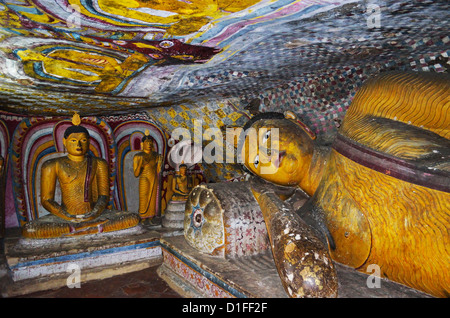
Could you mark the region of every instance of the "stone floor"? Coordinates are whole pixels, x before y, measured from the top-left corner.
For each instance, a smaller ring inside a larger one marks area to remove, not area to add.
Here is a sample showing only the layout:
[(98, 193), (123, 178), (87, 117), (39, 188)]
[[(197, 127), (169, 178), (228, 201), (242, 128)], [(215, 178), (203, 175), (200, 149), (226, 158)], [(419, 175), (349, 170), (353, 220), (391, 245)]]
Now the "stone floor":
[[(157, 269), (161, 264), (157, 262), (154, 265), (145, 269), (111, 277), (105, 279), (82, 282), (80, 288), (70, 288), (66, 286), (57, 289), (40, 291), (10, 298), (105, 298), (181, 298), (165, 281), (158, 276)], [(8, 274), (6, 262), (4, 238), (0, 238), (0, 285), (3, 282), (1, 278)], [(165, 235), (175, 235), (179, 232), (173, 230), (171, 231), (160, 230)], [(8, 237), (13, 236), (10, 230)], [(0, 293), (0, 298), (2, 298), (2, 293)]]
[(106, 279), (86, 282), (81, 284), (80, 288), (72, 288), (64, 287), (54, 290), (43, 291), (21, 296), (16, 298), (182, 298), (178, 294), (169, 287), (166, 282), (159, 277), (156, 272), (159, 265), (142, 270)]
[[(157, 274), (157, 270), (161, 265), (159, 262), (154, 265), (145, 269), (124, 274), (101, 280), (82, 282), (80, 288), (70, 288), (66, 286), (53, 290), (49, 290), (31, 293), (15, 297), (13, 298), (120, 298), (150, 298), (167, 299), (171, 298), (172, 303), (176, 297), (181, 300), (182, 296), (174, 290)], [(359, 273), (348, 272), (344, 270), (339, 273), (342, 281), (342, 286), (348, 288), (340, 291), (348, 291), (341, 293), (343, 297), (357, 298), (388, 297), (413, 298), (428, 297), (428, 295), (422, 295), (417, 291), (412, 291), (409, 289), (405, 292), (406, 287), (390, 282), (383, 282), (383, 287), (374, 291), (370, 290), (370, 294), (362, 293), (361, 284), (361, 279), (365, 286), (366, 276), (362, 277), (358, 277)], [(7, 272), (5, 259), (4, 255), (3, 244), (0, 244), (0, 276), (6, 277)], [(171, 237), (163, 239), (166, 241), (184, 241), (177, 237)], [(190, 253), (200, 259), (207, 257), (198, 255), (191, 251)], [(188, 250), (188, 246), (184, 246), (183, 250)], [(214, 267), (210, 263), (207, 268)], [(221, 276), (225, 275), (222, 270)], [(214, 260), (215, 265), (218, 260)], [(239, 267), (239, 264), (233, 264)], [(0, 239), (0, 243), (4, 241)]]

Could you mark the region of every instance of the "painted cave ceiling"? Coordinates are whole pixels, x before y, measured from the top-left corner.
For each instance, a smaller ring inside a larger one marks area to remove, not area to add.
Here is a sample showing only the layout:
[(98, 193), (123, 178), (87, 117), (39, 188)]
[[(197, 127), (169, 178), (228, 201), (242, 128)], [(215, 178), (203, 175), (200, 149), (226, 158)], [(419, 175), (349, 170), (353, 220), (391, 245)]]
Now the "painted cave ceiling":
[(323, 0), (110, 0), (0, 0), (0, 106), (2, 110), (18, 114), (69, 115), (75, 110), (84, 115), (109, 115), (205, 100), (236, 98), (250, 103), (264, 91), (313, 76), (317, 77), (335, 70), (367, 69), (414, 68), (415, 64), (421, 63), (420, 67), (448, 73), (449, 31), (450, 12), (448, 1), (393, 1), (385, 0), (363, 1)]

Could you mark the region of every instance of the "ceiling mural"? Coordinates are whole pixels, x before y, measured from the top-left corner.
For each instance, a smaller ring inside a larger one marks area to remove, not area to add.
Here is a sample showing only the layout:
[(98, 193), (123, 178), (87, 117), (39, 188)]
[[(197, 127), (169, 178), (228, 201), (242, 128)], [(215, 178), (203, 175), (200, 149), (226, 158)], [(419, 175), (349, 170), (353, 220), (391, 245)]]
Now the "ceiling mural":
[[(197, 103), (199, 99), (224, 99), (241, 97), (244, 104), (256, 97), (269, 95), (268, 90), (325, 74), (333, 74), (342, 68), (359, 69), (376, 64), (388, 69), (390, 64), (411, 66), (411, 61), (420, 61), (432, 56), (436, 59), (428, 67), (447, 72), (449, 43), (448, 30), (449, 6), (447, 1), (409, 1), (289, 0), (160, 0), (0, 0), (0, 102), (2, 110), (14, 113), (42, 115), (70, 115), (75, 109), (83, 115), (104, 115), (146, 110), (151, 108)], [(271, 108), (270, 104), (262, 104), (262, 108)]]

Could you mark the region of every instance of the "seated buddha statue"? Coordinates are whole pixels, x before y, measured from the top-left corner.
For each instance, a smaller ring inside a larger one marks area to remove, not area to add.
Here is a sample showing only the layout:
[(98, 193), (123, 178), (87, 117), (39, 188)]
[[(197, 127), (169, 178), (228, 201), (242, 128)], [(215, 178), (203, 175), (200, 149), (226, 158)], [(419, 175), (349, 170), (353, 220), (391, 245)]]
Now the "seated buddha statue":
[(189, 182), (188, 176), (186, 175), (187, 165), (183, 163), (179, 166), (179, 173), (174, 176), (172, 183), (172, 187), (173, 193), (172, 200), (177, 201), (183, 201), (187, 200), (189, 194), (191, 189)]
[[(115, 231), (136, 226), (139, 222), (139, 217), (136, 213), (106, 210), (109, 199), (109, 174), (107, 162), (103, 159), (88, 155), (90, 140), (88, 129), (80, 125), (81, 121), (77, 113), (72, 120), (72, 125), (68, 127), (64, 133), (63, 144), (69, 155), (51, 159), (42, 164), (41, 175), (41, 204), (50, 214), (29, 222), (22, 229), (23, 236), (27, 238), (44, 238), (74, 236)], [(55, 193), (57, 181), (59, 182), (61, 190), (61, 203), (55, 202)]]

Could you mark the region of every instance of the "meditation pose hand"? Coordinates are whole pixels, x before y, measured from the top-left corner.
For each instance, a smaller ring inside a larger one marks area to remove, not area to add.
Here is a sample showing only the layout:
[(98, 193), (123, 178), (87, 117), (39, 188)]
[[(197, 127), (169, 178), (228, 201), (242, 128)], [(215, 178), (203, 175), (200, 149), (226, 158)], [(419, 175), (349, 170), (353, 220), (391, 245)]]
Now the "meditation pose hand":
[[(74, 115), (75, 125), (70, 126), (64, 133), (63, 144), (68, 153), (67, 156), (51, 159), (43, 164), (41, 172), (41, 202), (43, 207), (52, 214), (27, 223), (23, 229), (23, 236), (31, 238), (42, 238), (64, 236), (82, 235), (103, 232), (113, 231), (134, 226), (139, 222), (137, 215), (125, 212), (119, 212), (105, 211), (109, 200), (109, 178), (108, 165), (104, 159), (93, 157), (88, 154), (89, 146), (89, 134), (86, 128), (79, 126), (79, 119)], [(61, 188), (61, 203), (55, 202), (55, 195), (57, 180)]]

